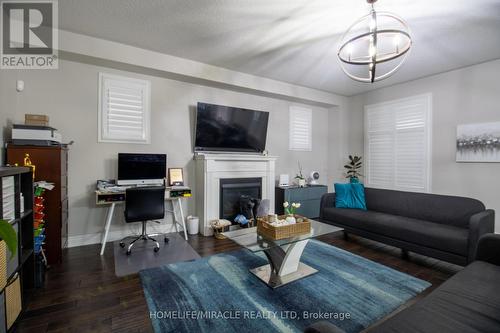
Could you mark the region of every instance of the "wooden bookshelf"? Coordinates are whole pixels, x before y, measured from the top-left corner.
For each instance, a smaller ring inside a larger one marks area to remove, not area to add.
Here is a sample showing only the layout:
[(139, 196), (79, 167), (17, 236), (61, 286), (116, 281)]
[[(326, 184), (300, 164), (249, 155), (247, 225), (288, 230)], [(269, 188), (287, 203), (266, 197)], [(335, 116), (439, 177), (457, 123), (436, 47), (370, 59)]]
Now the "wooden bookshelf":
[[(0, 260), (5, 260), (5, 264), (8, 269), (0, 274), (6, 274), (6, 286), (1, 286), (0, 293), (0, 332), (15, 331), (17, 322), (27, 304), (28, 300), (29, 291), (34, 288), (35, 264), (34, 256), (33, 213), (33, 181), (31, 169), (24, 167), (0, 167), (0, 218), (9, 221), (17, 232), (18, 238), (18, 248), (14, 257), (10, 260), (11, 254), (7, 249), (6, 257)], [(21, 193), (23, 197), (24, 211), (21, 211)], [(10, 210), (13, 206), (14, 211)]]

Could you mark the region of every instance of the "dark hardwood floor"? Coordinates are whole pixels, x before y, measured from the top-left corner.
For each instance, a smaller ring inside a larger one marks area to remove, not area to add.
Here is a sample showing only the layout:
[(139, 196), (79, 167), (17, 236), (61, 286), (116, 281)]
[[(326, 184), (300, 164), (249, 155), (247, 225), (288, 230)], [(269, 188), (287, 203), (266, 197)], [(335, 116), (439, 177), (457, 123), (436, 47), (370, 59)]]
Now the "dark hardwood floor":
[[(51, 267), (47, 274), (45, 288), (37, 290), (32, 295), (27, 309), (18, 326), (18, 332), (152, 332), (149, 317), (149, 313), (138, 274), (122, 278), (116, 277), (114, 273), (114, 263), (112, 246), (109, 242), (105, 256), (99, 256), (100, 245), (82, 246), (65, 250), (62, 264)], [(386, 245), (353, 236), (346, 240), (339, 234), (331, 234), (317, 238), (325, 242), (432, 283), (432, 287), (416, 298), (420, 298), (439, 285), (460, 269), (460, 267), (440, 261), (410, 253), (409, 259), (402, 259), (400, 250)], [(238, 245), (229, 240), (217, 240), (211, 237), (190, 236), (189, 243), (202, 256), (208, 256), (217, 253), (239, 249)]]

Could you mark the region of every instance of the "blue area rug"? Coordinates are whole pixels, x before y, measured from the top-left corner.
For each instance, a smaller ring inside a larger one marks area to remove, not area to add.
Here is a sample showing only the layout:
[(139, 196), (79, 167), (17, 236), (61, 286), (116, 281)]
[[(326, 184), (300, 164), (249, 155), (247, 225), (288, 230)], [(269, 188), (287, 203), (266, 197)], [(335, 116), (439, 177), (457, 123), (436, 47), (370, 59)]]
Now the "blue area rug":
[(428, 287), (429, 283), (313, 239), (309, 242), (302, 257), (303, 262), (317, 269), (318, 273), (274, 290), (268, 287), (247, 270), (267, 263), (263, 253), (254, 254), (247, 250), (242, 250), (220, 254), (194, 261), (171, 264), (161, 267), (140, 271), (141, 278), (155, 332), (252, 332), (301, 332), (309, 325), (325, 318), (347, 332), (358, 332), (390, 313)]

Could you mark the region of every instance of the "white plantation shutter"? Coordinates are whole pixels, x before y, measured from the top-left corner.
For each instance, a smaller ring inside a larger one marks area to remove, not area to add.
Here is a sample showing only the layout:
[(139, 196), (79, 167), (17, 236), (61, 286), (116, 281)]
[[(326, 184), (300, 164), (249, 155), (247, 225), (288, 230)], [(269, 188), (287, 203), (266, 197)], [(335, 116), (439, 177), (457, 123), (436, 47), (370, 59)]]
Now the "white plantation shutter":
[(291, 106), (290, 108), (289, 139), (289, 150), (310, 151), (312, 150), (312, 111), (311, 109), (295, 106)]
[(99, 142), (146, 143), (150, 143), (150, 85), (149, 81), (123, 77), (100, 73), (100, 90), (99, 113)]
[(366, 134), (367, 144), (366, 155), (365, 159), (366, 165), (366, 183), (374, 186), (388, 188), (392, 186), (393, 172), (394, 142), (394, 137), (392, 128), (393, 120), (393, 115), (388, 109), (375, 107), (366, 114), (366, 121), (368, 126), (368, 130)]
[(428, 94), (405, 99), (374, 105), (365, 106), (365, 140), (366, 184), (371, 187), (386, 188), (411, 191), (430, 192), (430, 160), (431, 154), (430, 147), (431, 125), (431, 95)]

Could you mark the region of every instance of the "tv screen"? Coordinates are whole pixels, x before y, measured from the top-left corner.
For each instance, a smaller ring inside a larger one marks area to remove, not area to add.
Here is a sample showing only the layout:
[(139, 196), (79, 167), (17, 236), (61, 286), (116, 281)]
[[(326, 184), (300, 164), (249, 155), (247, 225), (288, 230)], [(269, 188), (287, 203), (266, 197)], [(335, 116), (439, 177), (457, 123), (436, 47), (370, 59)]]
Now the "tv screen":
[(198, 103), (197, 108), (195, 142), (194, 151), (220, 151), (243, 152), (262, 152), (265, 150), (269, 113), (267, 112), (203, 103)]
[(118, 153), (118, 184), (122, 185), (133, 184), (163, 184), (163, 180), (166, 176), (166, 162), (167, 154), (148, 154), (126, 153)]

